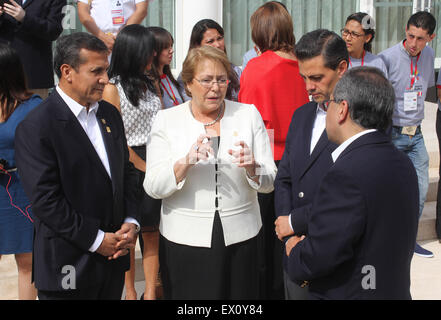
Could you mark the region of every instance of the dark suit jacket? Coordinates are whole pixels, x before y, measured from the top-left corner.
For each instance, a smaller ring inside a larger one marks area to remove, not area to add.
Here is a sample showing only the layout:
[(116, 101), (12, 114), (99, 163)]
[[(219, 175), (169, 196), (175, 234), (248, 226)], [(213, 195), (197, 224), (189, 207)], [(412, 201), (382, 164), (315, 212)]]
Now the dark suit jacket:
[(278, 172), (275, 181), (275, 199), (276, 215), (279, 216), (291, 214), (291, 222), (296, 235), (300, 235), (307, 234), (307, 222), (313, 199), (318, 189), (320, 182), (333, 163), (331, 154), (336, 147), (336, 145), (328, 141), (326, 131), (324, 131), (311, 154), (310, 149), (313, 127), (316, 116), (317, 102), (311, 102), (304, 105), (295, 111), (290, 126), (287, 137), (285, 151), (278, 168)]
[[(9, 43), (18, 53), (24, 66), (25, 73), (27, 77), (28, 87), (33, 89), (50, 88), (54, 86), (54, 78), (52, 52), (52, 41), (56, 40), (62, 31), (62, 19), (64, 15), (61, 10), (66, 4), (66, 0), (27, 0), (23, 6), (26, 13), (25, 17), (22, 23), (18, 23), (15, 19), (5, 13), (0, 16), (0, 41)], [(15, 1), (21, 4), (21, 0)]]
[(34, 281), (39, 290), (62, 291), (63, 267), (67, 265), (75, 267), (77, 289), (87, 287), (102, 281), (103, 271), (111, 266), (119, 267), (123, 273), (129, 266), (129, 255), (110, 262), (102, 256), (88, 251), (96, 239), (98, 229), (108, 232), (117, 231), (126, 217), (132, 217), (138, 220), (136, 197), (137, 176), (130, 161), (121, 115), (113, 106), (103, 101), (99, 103), (97, 118), (103, 137), (109, 161), (111, 173), (110, 178), (92, 144), (75, 116), (55, 90), (39, 107), (33, 110), (17, 128), (15, 141), (16, 155), (16, 162), (24, 189), (30, 200), (35, 218), (34, 261)]
[(328, 299), (410, 299), (410, 266), (416, 239), (418, 215), (418, 186), (416, 172), (408, 156), (396, 149), (387, 136), (379, 132), (365, 134), (346, 148), (323, 179), (311, 209), (307, 237), (292, 250), (288, 260), (288, 271), (291, 278), (297, 280), (309, 280), (309, 292), (313, 298)]

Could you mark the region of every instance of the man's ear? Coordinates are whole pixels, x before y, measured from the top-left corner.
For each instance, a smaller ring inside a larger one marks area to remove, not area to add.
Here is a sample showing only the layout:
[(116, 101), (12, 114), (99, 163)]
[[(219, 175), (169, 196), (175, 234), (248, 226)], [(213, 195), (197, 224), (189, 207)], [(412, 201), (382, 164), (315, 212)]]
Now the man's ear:
[(338, 105), (338, 113), (337, 111), (338, 116), (339, 124), (341, 124), (350, 118), (349, 109), (347, 101), (343, 100)]
[(68, 82), (71, 83), (72, 81), (72, 73), (76, 71), (71, 66), (67, 64), (62, 64), (60, 68), (61, 74), (61, 78), (62, 78)]
[(341, 60), (337, 68), (337, 73), (339, 77), (340, 79), (347, 70), (348, 68), (348, 62), (345, 60)]
[(430, 34), (430, 38), (429, 42), (430, 42), (435, 38), (436, 34), (434, 32), (431, 36)]

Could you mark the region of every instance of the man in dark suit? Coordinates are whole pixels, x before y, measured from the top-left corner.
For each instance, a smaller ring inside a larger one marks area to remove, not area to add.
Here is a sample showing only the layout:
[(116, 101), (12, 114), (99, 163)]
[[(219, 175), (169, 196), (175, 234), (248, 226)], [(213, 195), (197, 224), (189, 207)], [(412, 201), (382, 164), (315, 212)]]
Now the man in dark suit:
[(6, 0), (3, 7), (0, 7), (0, 41), (8, 43), (17, 51), (22, 61), (27, 79), (28, 85), (32, 92), (42, 95), (43, 99), (47, 97), (48, 88), (54, 87), (54, 80), (52, 66), (52, 42), (58, 38), (62, 31), (62, 21), (64, 14), (61, 9), (66, 5), (66, 0)]
[[(329, 141), (325, 130), (326, 106), (335, 85), (347, 69), (348, 63), (348, 54), (345, 42), (336, 34), (327, 30), (318, 30), (304, 35), (295, 47), (301, 76), (305, 79), (306, 87), (314, 102), (308, 103), (296, 110), (292, 119), (287, 137), (285, 151), (279, 166), (275, 184), (275, 201), (276, 213), (278, 217), (275, 223), (277, 236), (281, 240), (293, 234), (301, 236), (307, 234), (307, 222), (312, 202), (321, 180), (333, 163), (331, 154), (337, 146)], [(290, 280), (286, 273), (286, 255), (283, 256), (285, 271), (284, 279), (285, 285), (285, 297), (289, 300), (297, 300), (308, 299), (308, 286), (301, 287)]]
[(136, 199), (137, 176), (130, 162), (121, 115), (113, 106), (101, 100), (104, 87), (107, 83), (108, 53), (106, 45), (99, 39), (86, 33), (77, 33), (59, 38), (55, 51), (54, 68), (60, 80), (56, 90), (17, 127), (15, 140), (17, 165), (25, 191), (30, 199), (35, 217), (34, 261), (33, 276), (40, 299), (121, 299), (125, 272), (129, 267), (128, 249), (133, 247), (136, 234), (139, 229)]
[(414, 167), (406, 155), (394, 147), (389, 137), (384, 132), (391, 124), (395, 98), (393, 87), (378, 68), (358, 67), (348, 70), (337, 84), (327, 111), (326, 128), (328, 139), (340, 146), (332, 153), (334, 164), (323, 179), (313, 203), (308, 221), (308, 233), (306, 238), (294, 236), (287, 241), (288, 271), (291, 278), (297, 281), (308, 280), (311, 297), (321, 299), (410, 299), (410, 268), (416, 237), (419, 205), (417, 176)]

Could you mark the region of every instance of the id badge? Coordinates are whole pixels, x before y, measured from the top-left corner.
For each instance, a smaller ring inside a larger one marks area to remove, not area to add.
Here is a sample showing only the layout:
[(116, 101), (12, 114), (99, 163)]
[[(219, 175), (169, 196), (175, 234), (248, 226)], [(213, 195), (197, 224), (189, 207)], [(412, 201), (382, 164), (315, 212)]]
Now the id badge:
[(123, 25), (125, 22), (124, 16), (123, 1), (121, 0), (112, 0), (111, 8), (111, 12), (112, 20), (113, 25)]
[(405, 91), (404, 96), (404, 110), (405, 112), (416, 111), (418, 106), (418, 92), (413, 90), (411, 91)]

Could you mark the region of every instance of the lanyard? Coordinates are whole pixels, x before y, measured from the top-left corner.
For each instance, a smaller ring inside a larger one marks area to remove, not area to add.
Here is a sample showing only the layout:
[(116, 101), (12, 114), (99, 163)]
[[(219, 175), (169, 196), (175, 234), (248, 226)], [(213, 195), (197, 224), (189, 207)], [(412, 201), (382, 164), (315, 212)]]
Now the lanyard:
[(172, 100), (174, 105), (176, 106), (179, 105), (179, 102), (178, 102), (171, 85), (169, 81), (167, 76), (162, 74), (161, 79), (163, 79), (165, 78), (168, 84), (169, 88), (171, 92), (171, 95), (170, 93), (167, 89), (165, 85), (164, 85), (162, 81), (161, 80), (161, 85), (166, 92)]
[[(418, 72), (418, 62), (420, 58), (421, 52), (420, 52), (417, 57), (416, 63), (415, 66), (415, 71), (413, 68), (413, 58), (414, 57), (410, 56), (411, 62), (411, 67), (410, 65), (411, 71), (410, 69), (411, 75), (411, 80), (410, 89), (412, 89), (414, 87), (415, 81), (418, 77), (417, 78)], [(405, 46), (405, 40), (403, 43), (404, 48), (406, 49)]]
[[(362, 58), (361, 62), (361, 66), (364, 66), (364, 61), (366, 52), (365, 51), (364, 49)], [(350, 66), (352, 69), (352, 64), (350, 56), (349, 59)]]
[(421, 52), (420, 54), (418, 54), (415, 67), (415, 70), (413, 70), (413, 60), (411, 56), (411, 83), (410, 88), (412, 89), (414, 87), (415, 81), (417, 77), (418, 73), (418, 61), (420, 57)]

